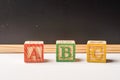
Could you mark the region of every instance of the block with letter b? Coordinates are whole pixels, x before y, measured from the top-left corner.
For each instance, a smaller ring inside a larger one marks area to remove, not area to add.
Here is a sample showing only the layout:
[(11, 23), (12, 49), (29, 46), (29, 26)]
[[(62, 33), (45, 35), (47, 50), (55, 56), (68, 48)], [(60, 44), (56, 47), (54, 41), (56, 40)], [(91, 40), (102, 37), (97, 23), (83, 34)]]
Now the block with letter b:
[(61, 62), (74, 62), (75, 60), (75, 41), (73, 40), (57, 40), (56, 43), (56, 61)]
[(25, 41), (24, 46), (24, 62), (44, 62), (44, 53), (43, 55), (44, 50), (42, 49), (44, 49), (44, 45), (43, 41)]
[(89, 40), (87, 44), (87, 61), (90, 62), (101, 62), (105, 63), (106, 61), (106, 41), (100, 40)]

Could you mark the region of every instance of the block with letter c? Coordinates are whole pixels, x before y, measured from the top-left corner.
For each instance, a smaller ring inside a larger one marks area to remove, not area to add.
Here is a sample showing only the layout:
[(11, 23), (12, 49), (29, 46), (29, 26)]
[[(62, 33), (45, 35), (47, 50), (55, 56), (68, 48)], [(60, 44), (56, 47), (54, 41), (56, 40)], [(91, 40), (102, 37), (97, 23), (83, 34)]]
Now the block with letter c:
[(90, 62), (101, 62), (105, 63), (106, 61), (106, 41), (100, 40), (89, 40), (87, 44), (87, 61)]

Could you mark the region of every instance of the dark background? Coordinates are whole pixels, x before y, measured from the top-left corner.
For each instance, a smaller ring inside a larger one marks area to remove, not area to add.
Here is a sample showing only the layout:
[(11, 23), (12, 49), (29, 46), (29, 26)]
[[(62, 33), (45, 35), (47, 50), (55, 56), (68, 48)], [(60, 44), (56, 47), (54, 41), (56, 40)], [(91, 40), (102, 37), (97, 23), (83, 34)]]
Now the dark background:
[(120, 43), (120, 5), (119, 0), (0, 0), (0, 43), (13, 43), (11, 44), (20, 43), (24, 43), (24, 41), (29, 40), (44, 40), (46, 44), (47, 43), (55, 43), (56, 40), (61, 39), (72, 39), (76, 41), (78, 43), (86, 43), (88, 39), (89, 40), (94, 39), (107, 40), (109, 44), (110, 43)]

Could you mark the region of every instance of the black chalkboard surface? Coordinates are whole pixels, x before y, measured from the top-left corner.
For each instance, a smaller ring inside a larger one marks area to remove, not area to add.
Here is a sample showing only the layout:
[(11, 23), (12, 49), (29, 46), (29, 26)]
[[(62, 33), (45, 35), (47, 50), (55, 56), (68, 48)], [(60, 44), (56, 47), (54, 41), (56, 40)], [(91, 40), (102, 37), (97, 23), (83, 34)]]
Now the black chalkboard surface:
[(120, 43), (120, 4), (118, 1), (114, 0), (0, 0), (0, 43), (2, 44), (6, 44), (10, 43), (11, 44), (20, 43), (24, 43), (24, 41), (29, 40), (42, 40), (46, 42), (44, 43), (55, 43), (56, 40), (61, 39), (65, 39), (63, 40), (70, 39), (74, 40), (78, 43), (86, 43), (88, 39), (89, 40), (94, 39), (107, 40), (109, 44), (110, 43)]

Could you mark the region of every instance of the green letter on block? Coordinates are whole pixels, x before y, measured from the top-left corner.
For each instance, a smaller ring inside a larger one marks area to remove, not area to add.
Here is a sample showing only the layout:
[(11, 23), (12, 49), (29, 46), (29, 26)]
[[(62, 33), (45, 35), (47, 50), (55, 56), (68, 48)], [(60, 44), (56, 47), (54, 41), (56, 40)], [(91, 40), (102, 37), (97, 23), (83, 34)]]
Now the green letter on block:
[(71, 62), (75, 61), (75, 41), (69, 40), (58, 40), (56, 43), (56, 61), (61, 62)]

